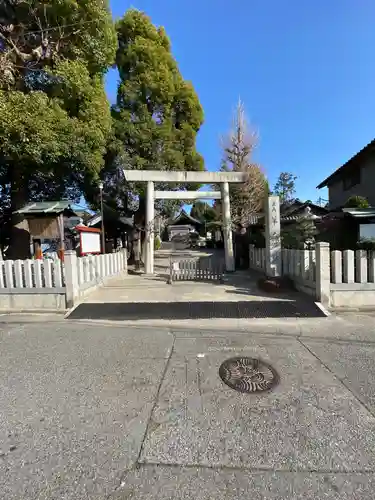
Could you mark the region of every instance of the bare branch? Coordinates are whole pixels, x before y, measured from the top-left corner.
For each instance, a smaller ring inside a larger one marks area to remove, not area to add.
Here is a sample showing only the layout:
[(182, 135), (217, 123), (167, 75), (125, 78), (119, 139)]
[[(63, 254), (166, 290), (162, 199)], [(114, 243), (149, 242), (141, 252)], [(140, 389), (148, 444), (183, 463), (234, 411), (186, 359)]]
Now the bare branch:
[(228, 135), (222, 139), (223, 155), (223, 163), (222, 170), (238, 172), (244, 172), (248, 174), (246, 182), (240, 185), (232, 185), (230, 189), (231, 201), (231, 214), (233, 222), (243, 224), (247, 224), (252, 215), (259, 213), (263, 207), (264, 199), (267, 193), (267, 185), (265, 176), (260, 167), (252, 161), (252, 154), (258, 142), (258, 133), (249, 126), (246, 116), (243, 103), (240, 99), (236, 108), (234, 114), (232, 127)]
[(14, 51), (19, 59), (20, 59), (24, 62), (28, 61), (32, 59), (32, 54), (28, 54), (21, 52), (13, 41), (11, 37), (7, 37), (0, 32), (0, 38), (4, 40)]
[(239, 100), (233, 114), (232, 125), (228, 134), (222, 138), (222, 148), (224, 152), (224, 162), (229, 163), (232, 169), (237, 169), (251, 163), (252, 154), (258, 143), (258, 132), (250, 126), (247, 119), (243, 102), (239, 98)]

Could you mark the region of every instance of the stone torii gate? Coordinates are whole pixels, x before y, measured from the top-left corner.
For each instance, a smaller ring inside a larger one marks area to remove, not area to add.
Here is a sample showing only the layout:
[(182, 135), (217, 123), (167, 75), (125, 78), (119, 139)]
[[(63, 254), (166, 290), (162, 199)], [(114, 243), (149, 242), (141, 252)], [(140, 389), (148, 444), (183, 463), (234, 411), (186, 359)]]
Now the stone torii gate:
[[(146, 231), (145, 272), (152, 275), (154, 271), (154, 203), (155, 199), (178, 199), (185, 200), (208, 199), (221, 199), (223, 204), (223, 220), (224, 238), (225, 260), (226, 270), (230, 272), (235, 271), (230, 208), (229, 183), (242, 183), (246, 181), (247, 177), (247, 173), (235, 172), (168, 171), (143, 170), (124, 170), (125, 179), (130, 182), (147, 182), (146, 207)], [(220, 184), (221, 191), (158, 191), (154, 189), (154, 182), (171, 183), (175, 183)]]

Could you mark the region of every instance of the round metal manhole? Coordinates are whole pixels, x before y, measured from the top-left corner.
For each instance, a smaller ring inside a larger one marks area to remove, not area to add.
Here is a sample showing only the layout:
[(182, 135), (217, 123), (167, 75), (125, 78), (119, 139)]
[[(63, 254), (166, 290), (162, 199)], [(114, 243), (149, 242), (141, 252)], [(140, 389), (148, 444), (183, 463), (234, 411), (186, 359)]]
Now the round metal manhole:
[(273, 367), (267, 363), (260, 360), (248, 357), (235, 357), (227, 360), (222, 363), (219, 369), (219, 374), (224, 383), (234, 390), (244, 393), (251, 393), (268, 391), (278, 383), (279, 378), (277, 373)]

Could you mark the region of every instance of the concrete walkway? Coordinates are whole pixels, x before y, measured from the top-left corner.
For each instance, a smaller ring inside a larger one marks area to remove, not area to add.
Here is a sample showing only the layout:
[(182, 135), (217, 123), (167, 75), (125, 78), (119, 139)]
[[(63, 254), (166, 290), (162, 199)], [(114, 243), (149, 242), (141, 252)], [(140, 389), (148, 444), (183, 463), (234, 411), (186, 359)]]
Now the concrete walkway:
[[(208, 300), (217, 302), (226, 301), (240, 301), (245, 300), (252, 301), (275, 300), (274, 296), (261, 292), (256, 285), (257, 275), (246, 271), (226, 277), (224, 285), (217, 282), (176, 282), (172, 285), (167, 284), (165, 278), (158, 276), (129, 275), (125, 278), (114, 278), (105, 286), (95, 291), (87, 298), (86, 302), (95, 303), (109, 302), (113, 303), (120, 302), (126, 303), (141, 302), (179, 302), (202, 301)], [(279, 294), (278, 300), (285, 301), (294, 299), (298, 294), (283, 295)]]
[[(349, 315), (294, 321), (295, 328), (286, 320), (249, 322), (247, 331), (236, 332), (232, 324), (219, 329), (202, 329), (197, 321), (194, 328), (129, 327), (119, 322), (73, 322), (50, 316), (48, 324), (42, 316), (0, 317), (0, 498), (5, 500), (123, 500), (127, 499), (152, 500), (192, 499), (197, 500), (264, 500), (369, 500), (374, 498), (375, 478), (375, 319), (371, 315)], [(280, 382), (271, 392), (251, 395), (235, 392), (221, 381), (217, 371), (223, 361), (236, 355), (258, 357), (270, 363), (279, 374)]]
[[(256, 276), (247, 271), (227, 276), (224, 285), (217, 282), (176, 282), (172, 285), (167, 284), (169, 272), (170, 259), (177, 260), (210, 256), (214, 258), (223, 258), (222, 251), (193, 251), (189, 250), (177, 251), (166, 250), (156, 252), (155, 259), (155, 274), (151, 276), (135, 273), (133, 269), (129, 269), (129, 275), (125, 278), (114, 278), (104, 287), (99, 289), (88, 297), (86, 302), (95, 303), (169, 302), (212, 301), (262, 300), (256, 285)], [(268, 296), (269, 301), (273, 298)]]
[[(138, 315), (142, 321), (141, 312), (136, 308), (122, 307), (127, 305), (136, 304), (171, 303), (171, 309), (167, 306), (161, 311), (162, 304), (158, 310), (151, 314), (151, 307), (148, 308), (151, 321), (160, 321), (159, 310), (164, 322), (159, 325), (172, 327), (185, 320), (183, 312), (174, 322), (171, 316), (176, 313), (173, 309), (172, 303), (196, 303), (205, 302), (209, 308), (211, 303), (223, 303), (222, 311), (217, 315), (226, 317), (223, 311), (227, 311), (227, 317), (237, 313), (228, 306), (235, 304), (245, 303), (242, 307), (243, 313), (238, 313), (239, 328), (241, 324), (241, 314), (247, 318), (253, 314), (273, 317), (282, 316), (311, 316), (322, 314), (313, 303), (312, 299), (297, 292), (271, 294), (262, 292), (257, 286), (258, 274), (254, 272), (244, 271), (226, 275), (224, 285), (216, 281), (208, 282), (196, 281), (190, 282), (186, 281), (176, 282), (172, 285), (167, 284), (171, 254), (170, 250), (157, 252), (155, 263), (155, 275), (151, 276), (136, 273), (130, 269), (130, 274), (126, 277), (114, 278), (105, 286), (92, 293), (77, 310), (73, 312), (71, 317), (78, 319), (126, 319), (127, 316), (134, 317)], [(173, 260), (210, 255), (214, 252), (202, 252), (186, 250), (173, 253)], [(213, 322), (211, 326), (224, 318), (217, 319), (214, 314), (207, 320)], [(212, 256), (218, 259), (219, 255)]]

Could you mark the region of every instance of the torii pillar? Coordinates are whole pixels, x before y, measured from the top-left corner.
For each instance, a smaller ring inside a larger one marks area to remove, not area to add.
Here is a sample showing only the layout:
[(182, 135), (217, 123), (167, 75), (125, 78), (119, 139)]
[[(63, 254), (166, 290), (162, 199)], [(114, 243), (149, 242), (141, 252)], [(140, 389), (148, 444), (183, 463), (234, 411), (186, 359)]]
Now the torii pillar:
[(235, 266), (233, 245), (232, 234), (232, 228), (230, 207), (230, 203), (229, 186), (228, 182), (223, 182), (221, 185), (222, 200), (223, 206), (223, 224), (225, 257), (225, 261), (226, 271), (231, 272), (235, 272)]
[(145, 231), (146, 229), (145, 240), (145, 274), (153, 274), (154, 270), (154, 181), (147, 181), (146, 208)]
[[(125, 179), (129, 182), (147, 182), (145, 231), (146, 229), (145, 247), (145, 272), (152, 275), (154, 271), (154, 200), (157, 199), (222, 199), (223, 205), (223, 225), (226, 269), (229, 273), (235, 271), (230, 208), (229, 183), (245, 183), (248, 177), (246, 173), (239, 172), (173, 171), (131, 170), (124, 170)], [(154, 182), (159, 183), (192, 184), (190, 183), (205, 184), (221, 184), (221, 192), (215, 191), (202, 192), (198, 191), (154, 191)]]

